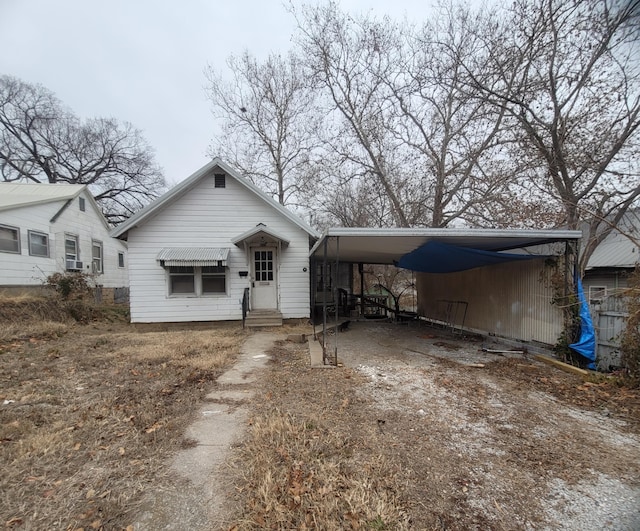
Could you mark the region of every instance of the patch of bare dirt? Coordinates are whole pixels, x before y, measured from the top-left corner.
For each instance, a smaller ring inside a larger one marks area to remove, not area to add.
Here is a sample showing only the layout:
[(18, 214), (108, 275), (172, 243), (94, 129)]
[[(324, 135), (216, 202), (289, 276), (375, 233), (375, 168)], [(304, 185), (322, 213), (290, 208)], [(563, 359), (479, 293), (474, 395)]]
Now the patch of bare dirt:
[(465, 341), (439, 331), (380, 324), (352, 323), (350, 331), (335, 335), (342, 367), (335, 369), (310, 369), (307, 349), (292, 343), (283, 343), (272, 352), (273, 363), (256, 396), (254, 414), (247, 440), (236, 452), (236, 514), (239, 529), (291, 528), (304, 529), (638, 529), (640, 525), (640, 394), (607, 381), (585, 382), (577, 377), (539, 363), (524, 354), (487, 353), (481, 340)]

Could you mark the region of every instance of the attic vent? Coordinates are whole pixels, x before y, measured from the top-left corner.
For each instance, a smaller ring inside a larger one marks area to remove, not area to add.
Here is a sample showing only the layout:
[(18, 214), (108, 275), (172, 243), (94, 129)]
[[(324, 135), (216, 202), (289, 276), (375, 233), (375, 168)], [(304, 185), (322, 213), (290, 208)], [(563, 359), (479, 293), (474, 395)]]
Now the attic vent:
[(224, 174), (215, 174), (214, 178), (215, 180), (215, 188), (225, 188), (225, 181), (226, 175)]

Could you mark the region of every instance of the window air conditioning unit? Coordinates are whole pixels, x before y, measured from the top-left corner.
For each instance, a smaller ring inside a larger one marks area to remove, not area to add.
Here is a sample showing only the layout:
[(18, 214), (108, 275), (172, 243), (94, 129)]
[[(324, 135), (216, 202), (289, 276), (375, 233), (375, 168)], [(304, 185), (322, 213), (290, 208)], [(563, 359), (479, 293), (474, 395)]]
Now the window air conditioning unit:
[(83, 262), (79, 261), (71, 260), (67, 260), (66, 263), (66, 269), (69, 271), (75, 271), (82, 270), (83, 268)]

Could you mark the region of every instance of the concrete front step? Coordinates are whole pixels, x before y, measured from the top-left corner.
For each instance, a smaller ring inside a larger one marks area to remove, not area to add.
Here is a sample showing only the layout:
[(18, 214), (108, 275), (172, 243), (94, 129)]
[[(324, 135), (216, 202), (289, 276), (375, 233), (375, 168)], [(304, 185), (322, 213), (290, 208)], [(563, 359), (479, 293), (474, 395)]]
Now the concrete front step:
[(247, 314), (246, 320), (245, 322), (246, 326), (252, 328), (257, 327), (280, 326), (283, 324), (282, 315), (279, 311), (267, 310), (253, 310)]

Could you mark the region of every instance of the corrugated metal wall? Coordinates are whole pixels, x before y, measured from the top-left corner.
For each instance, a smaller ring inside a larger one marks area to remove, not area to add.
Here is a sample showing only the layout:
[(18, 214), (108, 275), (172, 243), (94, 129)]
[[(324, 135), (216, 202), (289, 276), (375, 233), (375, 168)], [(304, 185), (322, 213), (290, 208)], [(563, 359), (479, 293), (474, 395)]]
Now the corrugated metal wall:
[[(541, 342), (551, 345), (555, 344), (563, 328), (563, 315), (557, 305), (550, 304), (554, 295), (550, 280), (556, 268), (546, 264), (545, 259), (522, 262), (514, 262), (456, 273), (442, 274), (418, 273), (417, 278), (418, 302), (419, 315), (443, 321), (443, 312), (447, 307), (446, 301), (462, 301), (468, 303), (464, 326), (499, 336), (520, 340)], [(459, 311), (455, 325), (460, 326), (461, 312)]]

